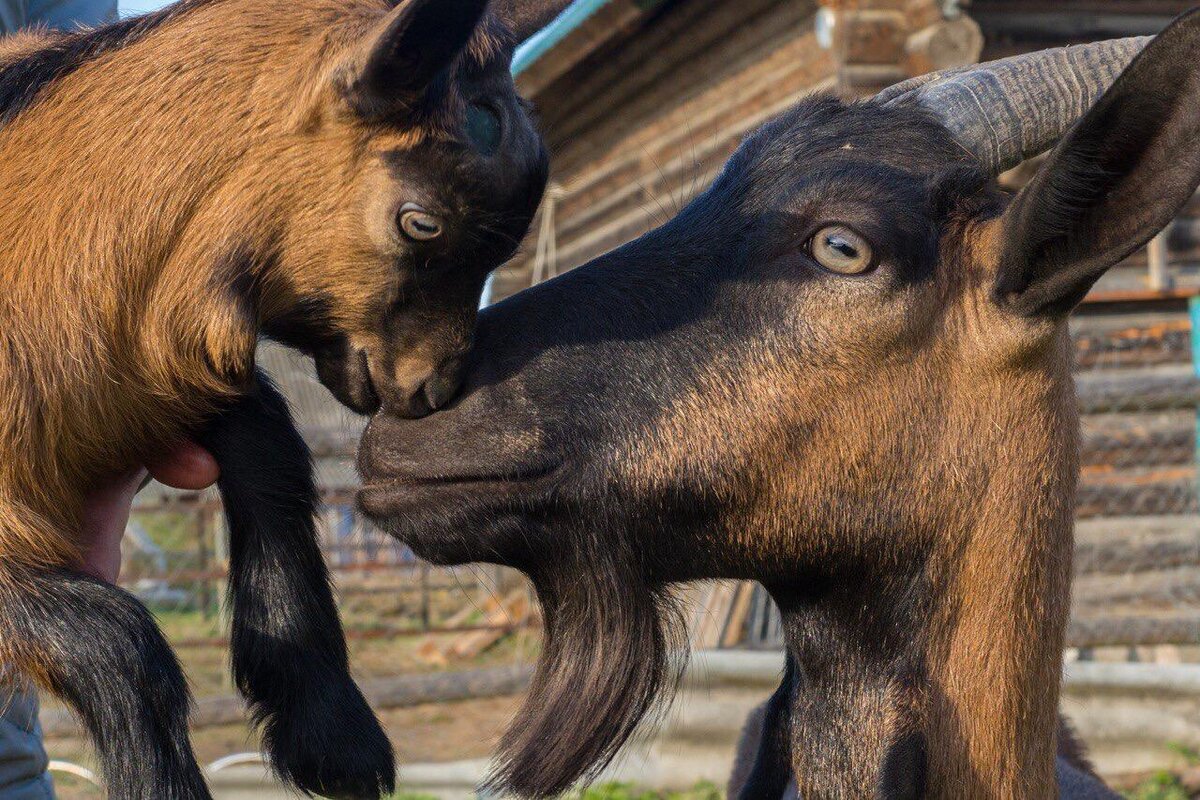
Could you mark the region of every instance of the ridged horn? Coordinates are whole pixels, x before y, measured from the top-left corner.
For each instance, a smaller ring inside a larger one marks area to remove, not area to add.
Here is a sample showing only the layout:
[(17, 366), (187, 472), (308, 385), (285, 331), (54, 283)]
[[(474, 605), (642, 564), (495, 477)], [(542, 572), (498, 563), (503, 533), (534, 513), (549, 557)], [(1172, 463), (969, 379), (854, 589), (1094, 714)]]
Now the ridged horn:
[(974, 155), (983, 166), (995, 175), (1052, 146), (1095, 102), (1153, 37), (1143, 36), (1051, 49), (917, 77), (882, 90), (874, 100), (883, 104), (916, 103), (934, 113), (962, 147)]

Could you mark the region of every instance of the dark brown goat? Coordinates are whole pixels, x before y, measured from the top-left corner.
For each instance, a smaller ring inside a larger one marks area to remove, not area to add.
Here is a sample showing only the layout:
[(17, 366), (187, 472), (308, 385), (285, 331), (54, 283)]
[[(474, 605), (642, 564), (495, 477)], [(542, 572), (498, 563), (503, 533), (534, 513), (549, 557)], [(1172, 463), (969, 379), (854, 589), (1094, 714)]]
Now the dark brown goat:
[(90, 491), (191, 435), (217, 456), (230, 527), (233, 674), (261, 723), (273, 767), (302, 789), (334, 796), (376, 797), (394, 782), (392, 747), (348, 674), (346, 648), (314, 530), (315, 493), (309, 457), (281, 398), (254, 366), (255, 341), (260, 332), (316, 356), (320, 379), (349, 407), (368, 412), (383, 402), (400, 414), (422, 414), (456, 392), (485, 275), (510, 255), (527, 228), (545, 183), (546, 155), (508, 73), (513, 45), (564, 2), (509, 0), (490, 13), (482, 0), (187, 0), (162, 11), (86, 32), (18, 34), (0, 45), (0, 408), (0, 661), (73, 705), (93, 738), (112, 798), (186, 800), (209, 796), (187, 740), (188, 697), (183, 673), (148, 613), (129, 594), (80, 572), (80, 507)]
[[(1066, 316), (1101, 274), (1160, 230), (1200, 184), (1200, 14), (1175, 23), (1126, 68), (1146, 40), (1125, 40), (1041, 53), (910, 82), (862, 104), (821, 97), (801, 103), (747, 139), (711, 187), (664, 226), (570, 273), (520, 294), (484, 312), (464, 395), (441, 412), (416, 421), (376, 415), (360, 450), (363, 507), (422, 555), (440, 562), (494, 561), (522, 568), (536, 585), (547, 621), (543, 655), (526, 704), (503, 742), (498, 781), (527, 795), (553, 794), (613, 755), (670, 676), (670, 583), (714, 577), (760, 579), (782, 609), (787, 648), (799, 671), (785, 734), (796, 783), (805, 800), (860, 797), (1029, 800), (1055, 797), (1056, 707), (1069, 593), (1078, 432)], [(994, 174), (1062, 139), (1028, 187), (1011, 199), (998, 189)]]

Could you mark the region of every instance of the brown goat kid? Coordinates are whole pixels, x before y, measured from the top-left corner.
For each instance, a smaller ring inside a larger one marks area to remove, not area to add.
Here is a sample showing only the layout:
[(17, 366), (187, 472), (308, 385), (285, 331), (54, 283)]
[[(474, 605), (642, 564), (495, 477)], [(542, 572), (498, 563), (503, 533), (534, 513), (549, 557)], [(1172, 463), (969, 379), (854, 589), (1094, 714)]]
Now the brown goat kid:
[(90, 731), (112, 798), (193, 799), (209, 796), (188, 742), (186, 679), (149, 614), (129, 594), (79, 571), (82, 499), (92, 490), (190, 435), (216, 455), (230, 527), (233, 674), (260, 722), (273, 767), (302, 789), (340, 797), (376, 797), (395, 781), (391, 746), (348, 673), (346, 648), (311, 518), (317, 501), (309, 457), (281, 397), (255, 368), (254, 350), (260, 332), (315, 356), (322, 381), (346, 404), (364, 413), (385, 404), (399, 414), (421, 414), (442, 404), (457, 390), (484, 279), (515, 250), (539, 201), (547, 172), (545, 152), (508, 72), (512, 48), (564, 2), (508, 0), (489, 12), (485, 0), (188, 0), (154, 14), (71, 34), (27, 33), (0, 41), (0, 448), (0, 662), (70, 703)]
[[(530, 695), (502, 743), (498, 782), (528, 795), (550, 795), (610, 759), (672, 676), (670, 583), (709, 578), (760, 579), (778, 603), (796, 679), (788, 694), (784, 780), (793, 777), (804, 800), (1047, 800), (1056, 797), (1056, 712), (1070, 585), (1078, 432), (1066, 316), (1099, 277), (1165, 225), (1200, 185), (1200, 13), (1192, 13), (1153, 40), (1121, 40), (1023, 56), (908, 82), (865, 102), (807, 99), (748, 137), (709, 189), (666, 224), (619, 249), (484, 311), (463, 395), (439, 413), (415, 420), (382, 413), (373, 419), (360, 449), (361, 505), (421, 555), (442, 562), (495, 561), (529, 573), (542, 603), (547, 633)], [(1031, 183), (1013, 198), (999, 191), (994, 175), (1061, 139)]]

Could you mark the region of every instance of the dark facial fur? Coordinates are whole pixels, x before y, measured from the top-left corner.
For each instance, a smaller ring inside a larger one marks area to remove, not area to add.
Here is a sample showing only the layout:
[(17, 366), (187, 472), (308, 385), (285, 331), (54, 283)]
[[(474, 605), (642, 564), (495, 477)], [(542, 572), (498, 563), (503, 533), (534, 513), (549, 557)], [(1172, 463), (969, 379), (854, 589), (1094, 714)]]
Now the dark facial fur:
[[(794, 576), (810, 570), (815, 582), (819, 562), (796, 563), (796, 532), (772, 541), (774, 523), (757, 525), (764, 538), (751, 547), (736, 534), (757, 513), (755, 497), (774, 492), (758, 469), (770, 470), (784, 452), (805, 446), (814, 423), (796, 419), (787, 407), (760, 408), (769, 380), (752, 373), (771, 358), (835, 366), (840, 357), (800, 338), (797, 353), (777, 353), (775, 321), (810, 293), (820, 296), (829, 277), (802, 262), (803, 231), (820, 222), (814, 207), (833, 192), (843, 219), (870, 233), (884, 266), (861, 291), (876, 302), (917, 296), (931, 284), (942, 219), (982, 186), (982, 178), (957, 162), (952, 145), (921, 116), (899, 111), (892, 126), (876, 125), (873, 110), (820, 100), (801, 108), (749, 141), (711, 190), (668, 225), (606, 258), (485, 312), (466, 397), (445, 412), (415, 423), (382, 416), (373, 422), (359, 460), (371, 485), (363, 495), (365, 506), (422, 555), (447, 563), (482, 558), (520, 566), (530, 574), (544, 601), (550, 640), (538, 674), (544, 675), (504, 743), (498, 783), (529, 795), (550, 795), (612, 755), (598, 743), (623, 743), (635, 716), (645, 712), (662, 678), (637, 680), (625, 702), (572, 690), (573, 685), (624, 686), (629, 676), (592, 677), (592, 671), (627, 668), (631, 658), (592, 657), (593, 651), (630, 652), (630, 642), (655, 641), (647, 655), (664, 646), (666, 628), (657, 599), (672, 581), (701, 577)], [(756, 425), (770, 431), (780, 452), (758, 451), (759, 465), (722, 450), (758, 447), (737, 442)], [(709, 398), (696, 394), (698, 382), (723, 373), (734, 381)], [(574, 608), (631, 609), (604, 622), (582, 619)], [(870, 202), (883, 191), (893, 198), (888, 219), (872, 219)], [(594, 598), (600, 586), (624, 599), (619, 605)], [(553, 735), (561, 719), (573, 720), (571, 738)], [(664, 418), (664, 409), (690, 409), (686, 416)], [(814, 725), (835, 711), (812, 709)], [(870, 634), (844, 645), (852, 655)], [(873, 654), (855, 674), (871, 675)], [(909, 525), (898, 510), (888, 522)], [(895, 699), (885, 683), (879, 701)], [(575, 646), (559, 643), (574, 629)], [(666, 650), (646, 662), (665, 663)]]

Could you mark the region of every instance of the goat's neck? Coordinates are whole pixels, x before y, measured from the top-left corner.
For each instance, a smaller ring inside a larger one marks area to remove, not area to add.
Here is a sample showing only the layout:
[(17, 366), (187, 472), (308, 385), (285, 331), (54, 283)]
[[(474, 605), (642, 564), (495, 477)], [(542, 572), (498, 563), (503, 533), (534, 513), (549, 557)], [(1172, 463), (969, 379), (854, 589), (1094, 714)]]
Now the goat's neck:
[(865, 532), (840, 571), (822, 560), (817, 588), (809, 575), (770, 587), (783, 613), (788, 650), (797, 662), (798, 680), (792, 708), (792, 758), (803, 797), (857, 796), (863, 786), (877, 786), (927, 767), (927, 798), (1048, 798), (1054, 795), (1054, 741), (1060, 664), (1069, 599), (1073, 507), (1077, 466), (1077, 419), (1065, 366), (1003, 381), (1003, 390), (989, 392), (979, 375), (971, 377), (969, 410), (950, 422), (970, 434), (943, 456), (948, 472), (932, 464), (933, 473), (915, 481), (911, 502), (928, 504), (927, 529)]

